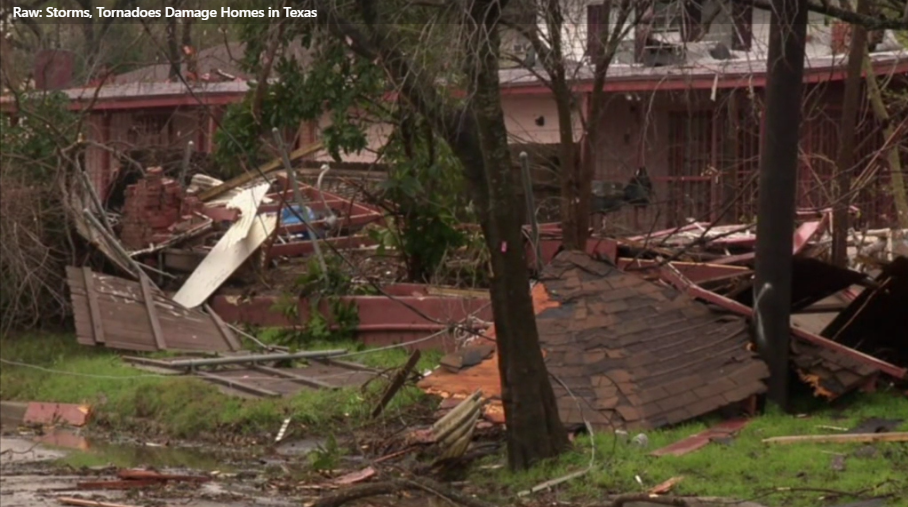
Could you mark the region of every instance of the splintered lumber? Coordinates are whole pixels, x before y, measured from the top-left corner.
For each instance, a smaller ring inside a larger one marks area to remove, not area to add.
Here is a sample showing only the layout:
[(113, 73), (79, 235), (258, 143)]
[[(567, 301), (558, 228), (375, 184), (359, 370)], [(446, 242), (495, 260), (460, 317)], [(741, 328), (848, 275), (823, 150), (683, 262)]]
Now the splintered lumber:
[(62, 504), (80, 507), (133, 507), (135, 506), (124, 504), (114, 503), (95, 501), (70, 497), (58, 497), (57, 501)]
[(890, 433), (877, 433), (843, 434), (809, 435), (793, 436), (773, 437), (761, 440), (764, 443), (788, 444), (808, 442), (813, 443), (860, 443), (883, 442), (908, 442), (908, 432), (892, 432)]
[(421, 356), (420, 350), (415, 350), (410, 356), (405, 364), (396, 374), (381, 399), (371, 412), (371, 417), (375, 418), (381, 414), (386, 406), (405, 383), (410, 374), (417, 364)]
[[(213, 199), (233, 189), (241, 186), (269, 173), (273, 172), (283, 167), (283, 162), (281, 158), (277, 158), (259, 168), (258, 170), (248, 171), (243, 174), (229, 180), (218, 186), (206, 190), (199, 195), (199, 199), (203, 202)], [(317, 153), (323, 149), (323, 145), (320, 141), (309, 146), (298, 149), (292, 152), (289, 156), (290, 160), (294, 161), (300, 158)]]

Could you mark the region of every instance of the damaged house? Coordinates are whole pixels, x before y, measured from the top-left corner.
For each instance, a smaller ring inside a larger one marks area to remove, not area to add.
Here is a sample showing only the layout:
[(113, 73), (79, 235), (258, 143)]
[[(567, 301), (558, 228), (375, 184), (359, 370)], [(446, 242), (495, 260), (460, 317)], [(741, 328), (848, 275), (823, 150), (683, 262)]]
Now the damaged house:
[[(746, 3), (711, 0), (656, 0), (638, 23), (628, 28), (604, 85), (608, 102), (594, 152), (596, 180), (609, 184), (624, 184), (638, 167), (646, 167), (656, 194), (640, 222), (666, 228), (687, 222), (688, 217), (703, 221), (748, 222), (755, 214), (756, 173), (759, 156), (770, 13)], [(43, 86), (65, 90), (75, 108), (92, 107), (89, 139), (118, 148), (183, 147), (191, 139), (197, 152), (212, 152), (217, 122), (229, 104), (240, 102), (250, 87), (236, 62), (244, 55), (244, 45), (233, 43), (198, 51), (190, 71), (183, 65), (191, 91), (181, 82), (168, 82), (168, 65), (156, 65), (112, 77), (100, 87), (73, 88), (61, 72)], [(847, 24), (810, 12), (805, 75), (805, 105), (799, 180), (799, 208), (819, 209), (830, 205), (829, 193), (822, 184), (832, 176), (849, 35)], [(538, 168), (535, 183), (556, 187), (553, 153), (559, 140), (556, 106), (550, 90), (533, 74), (543, 70), (524, 39), (511, 32), (504, 37), (501, 76), (503, 110), (515, 152), (526, 148)], [(886, 142), (865, 98), (859, 114), (855, 180), (859, 182), (854, 201), (867, 227), (886, 227), (894, 222), (886, 157), (875, 156)], [(575, 89), (585, 105), (591, 92), (592, 69), (590, 56), (602, 51), (592, 34), (604, 23), (616, 23), (615, 1), (562, 0), (565, 14), (564, 34)], [(889, 30), (871, 33), (871, 69), (890, 90), (908, 85), (908, 53)], [(98, 148), (88, 148), (86, 164), (102, 194), (108, 193), (122, 164), (113, 154)], [(370, 145), (364, 152), (345, 155), (345, 164), (370, 163), (392, 129), (389, 125), (376, 123), (368, 134)], [(291, 149), (318, 141), (328, 118), (285, 134)], [(539, 12), (514, 13), (522, 23), (540, 23)], [(733, 209), (719, 217), (722, 202), (740, 194)], [(73, 55), (58, 51), (56, 59), (64, 71)], [(622, 210), (616, 214), (615, 224), (630, 224), (630, 214)], [(2, 111), (15, 115), (15, 104), (4, 96)], [(329, 155), (311, 156), (314, 167)], [(576, 138), (582, 135), (578, 117)], [(295, 58), (308, 58), (298, 50)]]
[[(597, 260), (579, 252), (562, 252), (545, 268), (533, 292), (540, 342), (563, 422), (574, 427), (588, 423), (595, 428), (654, 428), (676, 424), (726, 408), (752, 413), (756, 408), (757, 396), (765, 392), (769, 369), (752, 349), (749, 322), (741, 317), (753, 313), (745, 305), (698, 287), (670, 268), (657, 282), (620, 270), (608, 260)], [(905, 378), (905, 371), (820, 336), (792, 328), (792, 367), (802, 381), (822, 397), (831, 400), (849, 391), (872, 388), (881, 370), (896, 378)], [(441, 368), (418, 384), (426, 391), (449, 400), (441, 406), (448, 409), (478, 390), (490, 401), (483, 409), (487, 420), (504, 423), (497, 358), (493, 355), (466, 368)], [(458, 353), (465, 358), (485, 345), (473, 345)]]

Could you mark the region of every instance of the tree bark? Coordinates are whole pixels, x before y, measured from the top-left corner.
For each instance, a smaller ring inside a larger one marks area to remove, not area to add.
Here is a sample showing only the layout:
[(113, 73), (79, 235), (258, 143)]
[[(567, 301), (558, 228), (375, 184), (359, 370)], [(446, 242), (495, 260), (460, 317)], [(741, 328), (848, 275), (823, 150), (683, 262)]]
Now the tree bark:
[(524, 469), (543, 459), (556, 456), (568, 447), (567, 435), (559, 417), (555, 398), (541, 352), (529, 284), (526, 255), (522, 243), (520, 207), (515, 190), (519, 185), (514, 180), (501, 101), (498, 72), (500, 43), (498, 2), (494, 0), (481, 1), (476, 0), (469, 13), (477, 28), (471, 30), (466, 49), (476, 60), (468, 63), (469, 96), (474, 97), (470, 106), (480, 140), (488, 202), (480, 203), (481, 223), (491, 255), (491, 295), (496, 333), (503, 402), (507, 426), (508, 458), (510, 467), (515, 470)]
[(908, 229), (908, 195), (906, 191), (899, 150), (902, 143), (895, 139), (896, 131), (883, 99), (882, 93), (873, 70), (871, 60), (865, 46), (863, 61), (863, 68), (866, 75), (867, 91), (874, 114), (878, 122), (884, 125), (884, 139), (890, 140), (891, 144), (887, 156), (891, 181), (891, 193), (895, 204), (897, 216), (896, 221), (897, 226), (902, 229)]
[[(836, 163), (837, 171), (834, 184), (833, 228), (832, 235), (832, 264), (846, 268), (848, 264), (847, 247), (847, 238), (849, 226), (849, 207), (852, 200), (849, 196), (852, 176), (851, 172), (854, 161), (854, 149), (857, 117), (860, 98), (862, 62), (866, 51), (866, 43), (867, 33), (865, 27), (858, 25), (851, 25), (851, 37), (844, 94), (839, 133), (839, 143)], [(866, 12), (867, 0), (857, 0), (857, 11), (862, 14)]]
[[(177, 18), (166, 18), (165, 24), (166, 30), (166, 38), (167, 56), (169, 63), (169, 69), (168, 78), (172, 81), (178, 80), (181, 75), (181, 64), (182, 60), (180, 52), (178, 28), (178, 23)], [(182, 0), (170, 0), (170, 6), (177, 8), (181, 8)]]
[(324, 17), (331, 31), (361, 56), (381, 63), (398, 86), (398, 90), (448, 143), (462, 164), (470, 193), (477, 210), (491, 259), (491, 294), (507, 433), (509, 465), (514, 469), (524, 469), (543, 459), (554, 457), (569, 447), (567, 434), (559, 418), (557, 406), (540, 347), (529, 284), (528, 267), (522, 241), (522, 210), (515, 191), (519, 187), (513, 175), (501, 102), (498, 71), (500, 43), (499, 27), (501, 2), (497, 0), (474, 0), (466, 15), (471, 26), (464, 26), (468, 104), (457, 107), (445, 101), (436, 88), (436, 80), (402, 54), (398, 43), (378, 17), (375, 0), (359, 0), (359, 7), (366, 24), (367, 35), (326, 8)]
[(760, 165), (755, 284), (754, 288), (757, 349), (770, 368), (769, 398), (784, 409), (788, 409), (788, 396), (792, 254), (798, 161), (799, 130), (801, 119), (802, 86), (805, 52), (807, 9), (806, 0), (774, 0), (769, 43), (765, 114)]

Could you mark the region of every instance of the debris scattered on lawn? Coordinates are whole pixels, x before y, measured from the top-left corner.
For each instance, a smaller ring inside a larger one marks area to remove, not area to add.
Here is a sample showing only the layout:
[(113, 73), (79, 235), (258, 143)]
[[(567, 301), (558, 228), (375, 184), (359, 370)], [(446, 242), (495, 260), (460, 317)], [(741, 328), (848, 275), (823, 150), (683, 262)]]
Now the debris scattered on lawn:
[(856, 427), (849, 430), (845, 429), (848, 433), (858, 434), (865, 433), (874, 433), (889, 432), (895, 429), (905, 421), (902, 419), (892, 419), (870, 418), (859, 423)]
[(349, 485), (363, 482), (377, 475), (376, 470), (372, 467), (368, 467), (358, 471), (349, 473), (334, 479), (333, 484), (338, 485)]
[(648, 491), (649, 494), (654, 495), (663, 495), (669, 492), (676, 485), (683, 480), (683, 476), (677, 476), (669, 479), (655, 486)]
[(93, 272), (88, 268), (67, 267), (68, 282), (72, 300), (78, 342), (87, 345), (101, 345), (112, 348), (142, 351), (174, 350), (215, 352), (240, 350), (240, 344), (232, 332), (212, 314), (206, 314), (197, 310), (188, 310), (175, 303), (147, 280), (144, 276), (137, 282)]
[(91, 407), (88, 405), (83, 405), (56, 403), (30, 402), (27, 406), (22, 422), (26, 424), (55, 425), (53, 424), (64, 423), (68, 425), (79, 427), (87, 424), (91, 414)]
[(841, 472), (845, 471), (846, 467), (845, 462), (845, 455), (835, 455), (831, 458), (831, 462), (830, 466), (832, 470), (837, 472)]
[(410, 444), (434, 444), (436, 448), (435, 463), (460, 457), (467, 451), (483, 406), (482, 391), (477, 391), (468, 398), (462, 401), (453, 409), (442, 417), (430, 428), (413, 430), (408, 437)]
[(735, 419), (721, 423), (706, 430), (654, 451), (649, 455), (654, 456), (663, 456), (668, 455), (677, 456), (681, 456), (697, 450), (707, 445), (712, 441), (718, 438), (727, 438), (735, 434), (747, 426), (750, 420), (744, 419)]
[(440, 364), (449, 371), (453, 373), (457, 373), (462, 369), (472, 367), (486, 359), (495, 351), (495, 347), (491, 345), (477, 345), (463, 348), (456, 352), (447, 355), (442, 358)]
[(418, 349), (412, 352), (407, 361), (395, 374), (382, 397), (371, 413), (371, 417), (375, 418), (379, 416), (387, 405), (396, 394), (404, 385), (416, 366), (421, 357), (421, 353)]
[(287, 417), (283, 422), (275, 438), (274, 442), (279, 443), (284, 437), (291, 421), (291, 417)]
[(117, 475), (120, 479), (129, 480), (153, 480), (161, 482), (185, 482), (196, 483), (209, 482), (211, 477), (176, 474), (167, 474), (158, 472), (153, 470), (135, 469), (124, 469), (118, 471)]
[[(346, 353), (342, 349), (287, 353), (254, 354), (240, 353), (227, 356), (210, 358), (182, 358), (154, 359), (142, 357), (123, 357), (126, 362), (136, 365), (153, 368), (157, 371), (189, 372), (205, 380), (228, 388), (228, 393), (264, 397), (275, 397), (292, 394), (307, 389), (337, 389), (350, 386), (359, 386), (375, 377), (378, 372), (359, 364), (332, 360), (331, 357)], [(308, 360), (308, 364), (285, 367), (267, 366), (294, 360)]]
[(62, 504), (79, 507), (134, 507), (134, 506), (125, 504), (97, 501), (84, 499), (71, 497), (57, 497), (57, 501)]

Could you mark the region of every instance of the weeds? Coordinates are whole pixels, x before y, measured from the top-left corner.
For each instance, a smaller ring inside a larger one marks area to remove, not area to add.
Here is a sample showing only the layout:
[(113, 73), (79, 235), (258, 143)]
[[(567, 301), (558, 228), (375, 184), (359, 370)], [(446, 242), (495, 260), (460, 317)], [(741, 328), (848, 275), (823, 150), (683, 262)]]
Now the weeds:
[[(773, 445), (763, 444), (761, 439), (773, 436), (830, 433), (823, 426), (853, 427), (866, 418), (872, 417), (908, 419), (908, 400), (893, 393), (882, 393), (873, 395), (860, 394), (847, 409), (826, 408), (801, 418), (773, 410), (755, 419), (734, 439), (724, 443), (715, 442), (702, 449), (683, 456), (651, 457), (649, 452), (706, 429), (711, 422), (693, 422), (675, 428), (646, 432), (650, 443), (646, 449), (618, 439), (612, 434), (600, 433), (593, 438), (596, 454), (594, 469), (588, 474), (565, 485), (557, 493), (559, 499), (574, 501), (600, 499), (603, 494), (643, 492), (672, 477), (685, 476), (672, 492), (679, 495), (717, 496), (790, 507), (828, 505), (831, 494), (807, 490), (811, 488), (855, 492), (867, 497), (890, 495), (894, 499), (908, 498), (908, 445), (896, 443), (877, 445), (859, 452), (862, 444), (815, 444)], [(493, 468), (504, 462), (502, 457), (493, 458), (474, 471), (472, 480), (504, 496), (510, 496), (542, 482), (587, 467), (590, 457), (590, 438), (577, 438), (574, 451), (522, 473), (512, 473), (503, 468)], [(839, 472), (830, 465), (837, 453), (845, 456), (845, 470)], [(906, 505), (904, 499), (886, 505)], [(856, 499), (843, 497), (839, 503)]]
[[(307, 271), (295, 281), (293, 291), (282, 295), (271, 309), (300, 324), (291, 329), (281, 330), (272, 336), (272, 343), (288, 347), (294, 350), (307, 345), (314, 341), (348, 341), (353, 339), (359, 323), (358, 311), (354, 302), (344, 300), (342, 296), (374, 294), (374, 288), (354, 284), (351, 277), (344, 271), (341, 260), (335, 256), (325, 257), (327, 271), (324, 272), (315, 258), (310, 259)], [(299, 313), (299, 304), (302, 299), (309, 303), (308, 315), (304, 322)]]
[[(305, 425), (307, 433), (318, 435), (332, 434), (339, 427), (356, 427), (365, 422), (383, 387), (381, 382), (372, 382), (365, 391), (355, 387), (332, 390), (304, 390), (290, 397), (274, 399), (241, 399), (224, 394), (214, 385), (192, 377), (149, 374), (126, 365), (113, 352), (78, 345), (71, 335), (31, 335), (0, 339), (4, 359), (33, 366), (27, 367), (4, 364), (0, 372), (0, 398), (5, 400), (40, 401), (87, 404), (93, 407), (93, 426), (121, 431), (149, 431), (177, 439), (219, 440), (228, 435), (256, 437), (274, 435), (285, 417), (292, 416), (295, 424)], [(362, 356), (364, 364), (383, 369), (400, 366), (408, 355), (405, 350), (384, 350)], [(398, 415), (407, 408), (428, 401), (420, 389), (410, 387), (402, 390), (389, 405), (389, 413)], [(312, 342), (310, 349), (352, 347), (352, 343)], [(437, 366), (438, 355), (426, 354), (421, 367)]]

